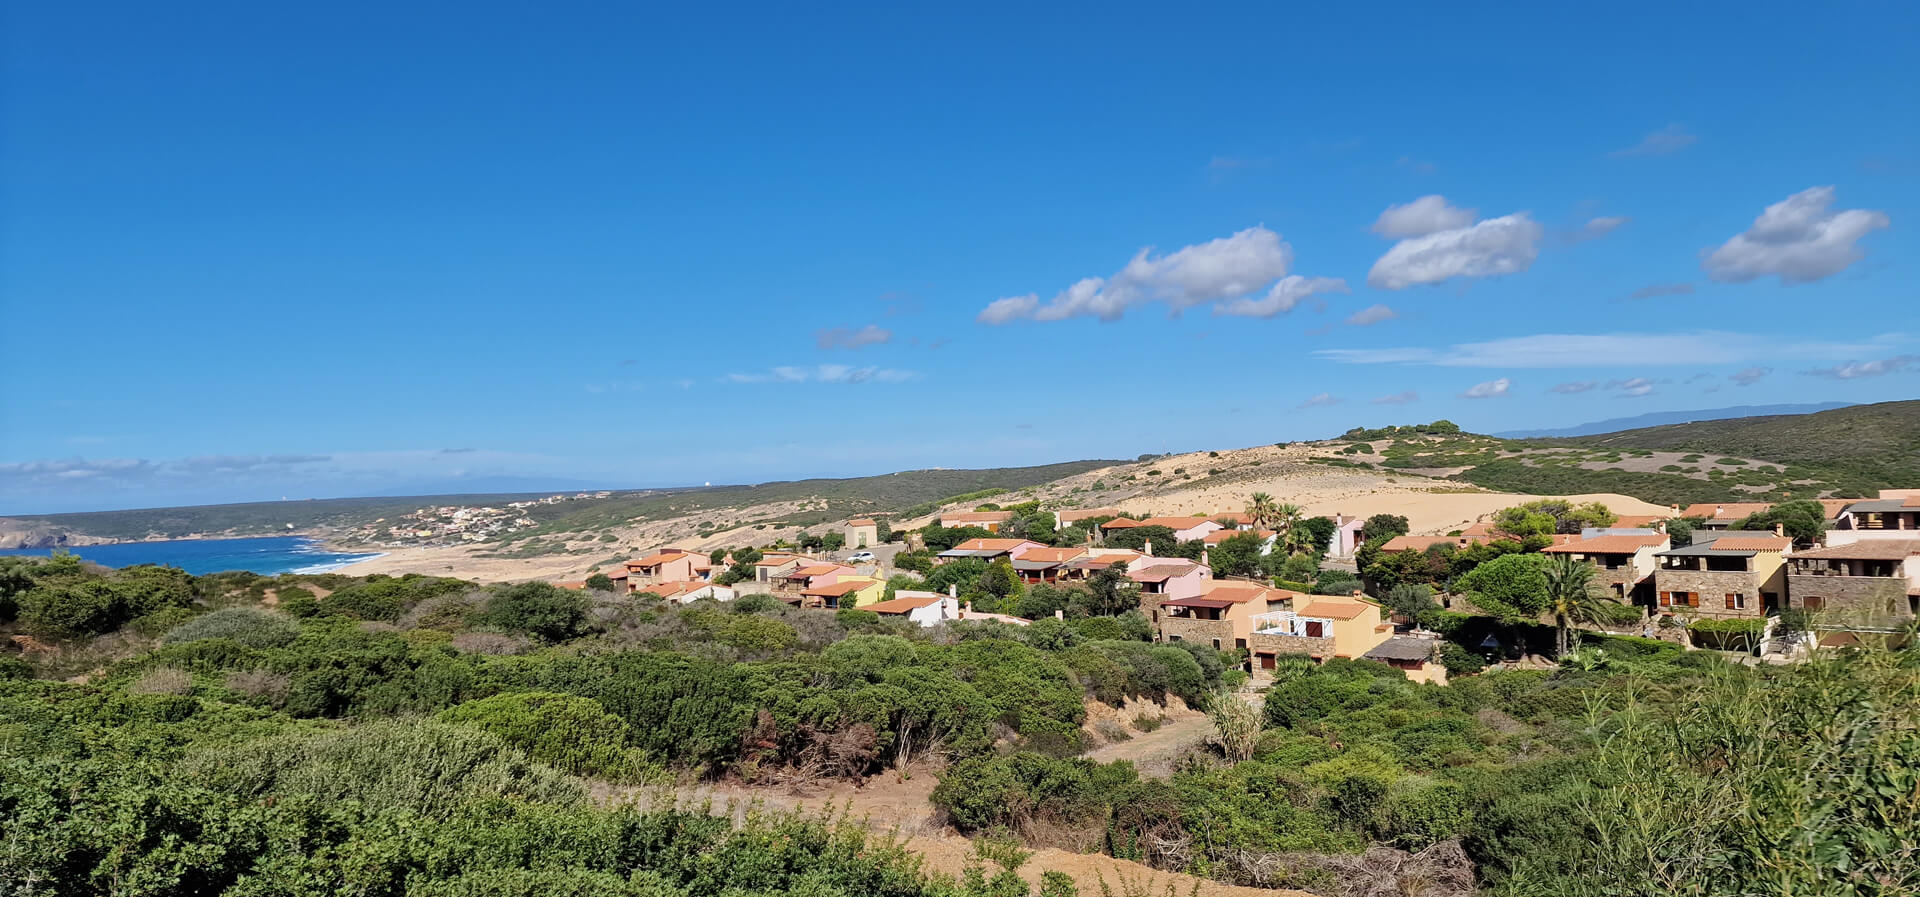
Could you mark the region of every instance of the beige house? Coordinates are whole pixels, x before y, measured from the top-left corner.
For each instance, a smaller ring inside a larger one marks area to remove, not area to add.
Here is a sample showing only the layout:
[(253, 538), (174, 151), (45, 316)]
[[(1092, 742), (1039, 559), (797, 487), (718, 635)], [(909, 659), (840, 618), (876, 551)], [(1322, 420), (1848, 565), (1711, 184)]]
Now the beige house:
[(1195, 641), (1209, 644), (1221, 650), (1247, 649), (1254, 627), (1254, 618), (1274, 608), (1289, 606), (1301, 594), (1244, 582), (1207, 581), (1196, 594), (1160, 600), (1155, 606), (1149, 603), (1151, 620), (1155, 624), (1158, 641)]
[(705, 563), (707, 557), (676, 549), (663, 549), (653, 555), (626, 563), (628, 590), (632, 592), (644, 591), (650, 586), (668, 583), (695, 580), (695, 563)]
[(871, 518), (853, 518), (846, 523), (843, 532), (847, 548), (858, 549), (865, 549), (874, 547), (880, 544), (878, 534), (878, 522)]
[(1393, 627), (1386, 619), (1382, 607), (1360, 596), (1299, 596), (1290, 608), (1256, 615), (1249, 643), (1257, 668), (1271, 669), (1278, 654), (1309, 655), (1318, 660), (1362, 657), (1393, 636)]
[(1641, 535), (1603, 533), (1571, 542), (1547, 546), (1542, 553), (1549, 555), (1568, 555), (1579, 561), (1590, 562), (1596, 569), (1595, 583), (1606, 587), (1616, 602), (1631, 603), (1651, 597), (1654, 574), (1660, 565), (1656, 553), (1670, 549), (1671, 539), (1665, 534)]
[(1784, 605), (1786, 556), (1791, 551), (1791, 540), (1775, 533), (1755, 531), (1696, 531), (1691, 546), (1655, 552), (1661, 566), (1654, 572), (1659, 612), (1708, 617), (1735, 617), (1760, 618)]

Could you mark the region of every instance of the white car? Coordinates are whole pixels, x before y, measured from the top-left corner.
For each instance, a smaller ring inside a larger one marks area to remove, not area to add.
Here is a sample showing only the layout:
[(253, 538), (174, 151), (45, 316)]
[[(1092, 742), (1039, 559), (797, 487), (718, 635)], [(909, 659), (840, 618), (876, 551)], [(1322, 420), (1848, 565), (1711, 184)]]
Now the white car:
[(869, 551), (861, 551), (855, 553), (848, 558), (849, 562), (856, 563), (860, 563), (871, 562), (875, 560), (875, 555)]

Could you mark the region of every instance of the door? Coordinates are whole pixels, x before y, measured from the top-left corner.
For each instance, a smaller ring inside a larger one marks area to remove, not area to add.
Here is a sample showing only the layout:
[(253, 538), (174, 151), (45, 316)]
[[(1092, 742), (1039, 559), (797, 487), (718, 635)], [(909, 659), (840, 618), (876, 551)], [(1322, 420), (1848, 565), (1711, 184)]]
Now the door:
[(1257, 655), (1259, 667), (1264, 670), (1274, 670), (1276, 667), (1276, 654), (1262, 653)]

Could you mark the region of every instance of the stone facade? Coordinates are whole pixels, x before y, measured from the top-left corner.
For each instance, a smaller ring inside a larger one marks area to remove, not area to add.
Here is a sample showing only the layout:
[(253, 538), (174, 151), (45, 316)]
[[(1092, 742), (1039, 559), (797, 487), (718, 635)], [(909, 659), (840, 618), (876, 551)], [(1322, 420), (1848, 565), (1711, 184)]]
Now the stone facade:
[(1912, 619), (1913, 615), (1905, 578), (1898, 577), (1804, 575), (1788, 574), (1789, 606), (1799, 609), (1809, 609), (1809, 599), (1815, 599), (1816, 612), (1826, 614), (1837, 622), (1870, 625), (1877, 623), (1888, 624)]
[(1162, 609), (1158, 625), (1162, 640), (1168, 641), (1177, 640), (1211, 645), (1217, 639), (1219, 648), (1230, 650), (1236, 647), (1232, 623), (1225, 620), (1206, 620), (1176, 617)]
[[(1780, 574), (1763, 581), (1749, 572), (1680, 570), (1662, 569), (1656, 572), (1656, 593), (1696, 593), (1699, 603), (1697, 607), (1679, 605), (1655, 607), (1657, 613), (1689, 614), (1714, 618), (1759, 618), (1766, 615), (1767, 605), (1763, 593), (1771, 593), (1778, 599), (1784, 577)], [(1727, 594), (1745, 595), (1745, 607), (1729, 609), (1725, 606)]]
[(1268, 634), (1263, 634), (1256, 632), (1249, 639), (1249, 650), (1255, 653), (1264, 653), (1280, 655), (1314, 655), (1324, 657), (1331, 657), (1334, 651), (1334, 638), (1311, 638), (1303, 636)]

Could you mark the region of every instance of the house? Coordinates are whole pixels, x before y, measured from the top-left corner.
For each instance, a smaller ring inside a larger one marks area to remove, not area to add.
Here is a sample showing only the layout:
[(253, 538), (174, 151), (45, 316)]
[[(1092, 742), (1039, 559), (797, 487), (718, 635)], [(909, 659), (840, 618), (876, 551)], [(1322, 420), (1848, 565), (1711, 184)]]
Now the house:
[(1447, 670), (1438, 660), (1443, 641), (1430, 635), (1395, 635), (1364, 653), (1363, 658), (1389, 664), (1399, 670), (1411, 681), (1447, 685)]
[(861, 609), (892, 617), (903, 617), (922, 627), (932, 627), (945, 622), (963, 620), (1002, 622), (1011, 625), (1022, 626), (1029, 625), (1031, 621), (1007, 615), (974, 611), (969, 603), (962, 603), (955, 597), (934, 592), (904, 590), (896, 593), (895, 598), (862, 606)]
[(1364, 519), (1357, 517), (1349, 518), (1337, 511), (1334, 516), (1335, 530), (1329, 538), (1327, 555), (1337, 558), (1351, 558), (1361, 543), (1360, 533), (1364, 525)]
[(1703, 522), (1695, 529), (1720, 530), (1728, 530), (1736, 523), (1751, 515), (1765, 512), (1772, 507), (1771, 503), (1762, 502), (1694, 503), (1673, 516), (1702, 518)]
[(755, 579), (763, 583), (774, 584), (782, 577), (800, 567), (812, 563), (811, 559), (801, 555), (781, 552), (767, 552), (755, 565)]
[(851, 577), (804, 588), (797, 595), (782, 599), (803, 608), (828, 609), (849, 608), (878, 603), (884, 598), (886, 583), (878, 579), (859, 577)]
[(1121, 511), (1116, 508), (1087, 508), (1085, 509), (1074, 509), (1060, 510), (1055, 513), (1057, 524), (1063, 527), (1085, 520), (1102, 517), (1119, 517)]
[(975, 558), (991, 562), (1002, 559), (1018, 560), (1031, 550), (1047, 547), (1040, 543), (1024, 539), (975, 538), (963, 541), (951, 549), (939, 553), (936, 557), (936, 564), (944, 564), (958, 559)]
[(1104, 532), (1110, 532), (1123, 529), (1138, 527), (1144, 525), (1142, 521), (1133, 518), (1119, 517), (1099, 524), (1099, 528)]
[(1827, 535), (1827, 544), (1857, 541), (1870, 538), (1920, 538), (1920, 499), (1920, 495), (1887, 495), (1912, 490), (1883, 490), (1879, 499), (1854, 501), (1841, 511)]
[(940, 525), (947, 528), (968, 527), (979, 527), (990, 533), (995, 533), (1013, 517), (1012, 512), (1002, 511), (993, 511), (989, 512), (945, 512), (939, 518)]
[(732, 601), (738, 593), (732, 588), (699, 581), (686, 581), (663, 584), (643, 590), (655, 594), (673, 605), (681, 605), (705, 598), (711, 598), (718, 601)]
[(1422, 536), (1400, 535), (1395, 536), (1382, 545), (1382, 553), (1395, 553), (1405, 551), (1417, 551), (1422, 552), (1439, 545), (1451, 545), (1456, 548), (1465, 548), (1471, 545), (1484, 543), (1491, 540), (1489, 536)]
[(1670, 515), (1616, 515), (1613, 523), (1607, 528), (1616, 530), (1625, 529), (1642, 529), (1653, 530), (1661, 532), (1665, 532), (1665, 522), (1670, 519)]
[(663, 549), (654, 554), (636, 561), (627, 562), (625, 566), (627, 573), (629, 591), (634, 592), (645, 590), (650, 586), (670, 582), (688, 581), (696, 578), (694, 568), (695, 560), (706, 561), (706, 557), (677, 549)]
[(772, 578), (775, 592), (798, 592), (815, 585), (822, 585), (834, 582), (840, 579), (857, 575), (855, 568), (831, 562), (810, 562)]
[(628, 588), (629, 574), (625, 565), (597, 571), (601, 574), (607, 576), (612, 583), (616, 591), (632, 591)]
[(1392, 637), (1393, 627), (1386, 619), (1382, 607), (1357, 595), (1352, 597), (1334, 596), (1299, 596), (1285, 609), (1269, 611), (1255, 616), (1249, 642), (1255, 666), (1260, 669), (1273, 669), (1278, 655), (1306, 655), (1318, 660), (1362, 657)]
[(1261, 541), (1259, 554), (1264, 555), (1269, 553), (1277, 541), (1278, 534), (1273, 531), (1262, 529), (1222, 529), (1206, 534), (1202, 540), (1206, 546), (1213, 547), (1231, 538), (1250, 534)]
[(1128, 571), (1128, 577), (1140, 585), (1143, 607), (1152, 608), (1166, 600), (1200, 596), (1211, 578), (1210, 568), (1190, 560), (1174, 558), (1154, 558), (1148, 557), (1134, 563)]
[(1192, 641), (1210, 644), (1218, 650), (1247, 649), (1254, 626), (1254, 618), (1276, 607), (1287, 606), (1302, 595), (1290, 591), (1270, 588), (1254, 583), (1209, 581), (1194, 595), (1160, 601), (1150, 612), (1150, 618), (1156, 628), (1156, 641)]
[(1063, 548), (1040, 547), (1027, 550), (1012, 562), (1013, 568), (1027, 584), (1057, 582), (1066, 575), (1069, 564), (1089, 554), (1088, 549), (1075, 547)]
[(1101, 570), (1109, 568), (1117, 563), (1128, 567), (1147, 557), (1142, 552), (1126, 549), (1091, 549), (1086, 555), (1068, 562), (1063, 569), (1063, 577), (1072, 580), (1084, 580)]
[(1209, 515), (1209, 518), (1230, 529), (1241, 530), (1252, 530), (1256, 524), (1251, 516), (1243, 512), (1227, 512), (1218, 514)]
[(1647, 603), (1652, 596), (1654, 573), (1660, 565), (1655, 553), (1671, 548), (1670, 538), (1664, 534), (1618, 534), (1598, 529), (1578, 540), (1546, 547), (1541, 551), (1549, 556), (1564, 555), (1593, 564), (1596, 569), (1594, 581), (1608, 589), (1614, 600), (1624, 603)]
[(1857, 640), (1856, 633), (1900, 631), (1920, 615), (1920, 532), (1907, 539), (1867, 539), (1794, 552), (1788, 560), (1787, 587), (1789, 606), (1813, 614), (1813, 628), (1823, 632), (1822, 644), (1839, 644)]
[(1695, 531), (1693, 545), (1654, 552), (1660, 563), (1654, 574), (1657, 603), (1661, 611), (1715, 617), (1741, 617), (1758, 618), (1780, 608), (1785, 588), (1785, 557), (1791, 549), (1791, 540), (1772, 531)]
[(864, 549), (871, 548), (880, 544), (877, 521), (871, 518), (855, 518), (847, 521), (843, 531), (846, 547), (856, 549)]
[(1201, 539), (1207, 534), (1224, 528), (1221, 524), (1207, 517), (1194, 516), (1184, 517), (1150, 517), (1138, 522), (1140, 526), (1161, 526), (1173, 530), (1176, 539), (1183, 542)]

